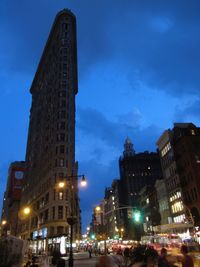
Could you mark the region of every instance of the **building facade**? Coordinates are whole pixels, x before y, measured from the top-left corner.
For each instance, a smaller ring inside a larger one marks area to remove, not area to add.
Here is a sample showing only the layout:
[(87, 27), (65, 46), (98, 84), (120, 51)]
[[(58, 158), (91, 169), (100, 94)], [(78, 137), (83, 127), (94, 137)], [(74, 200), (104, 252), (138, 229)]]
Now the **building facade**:
[(119, 161), (120, 179), (123, 192), (120, 202), (125, 206), (127, 206), (127, 209), (124, 209), (123, 212), (125, 231), (124, 235), (129, 239), (139, 240), (141, 235), (141, 229), (140, 225), (135, 223), (131, 215), (131, 211), (140, 209), (140, 197), (139, 193), (142, 188), (146, 186), (154, 185), (155, 181), (162, 178), (162, 172), (160, 162), (159, 154), (155, 152), (150, 152), (146, 151), (142, 153), (135, 153), (131, 140), (128, 137), (125, 141), (123, 155), (120, 157)]
[[(80, 214), (77, 184), (77, 171), (78, 167), (75, 158), (75, 98), (78, 91), (77, 72), (76, 19), (74, 15), (70, 10), (65, 9), (57, 14), (31, 86), (32, 104), (30, 112), (30, 118), (26, 156), (26, 171), (21, 208), (27, 205), (31, 207), (31, 215), (27, 222), (22, 221), (22, 225), (21, 236), (26, 239), (30, 236), (33, 241), (37, 239), (37, 243), (41, 249), (51, 249), (63, 247), (65, 242), (69, 235), (69, 226), (66, 221), (68, 216), (72, 214), (77, 218), (77, 223), (75, 226), (75, 238), (80, 237)], [(57, 186), (59, 182), (64, 182), (66, 186), (61, 189)], [(31, 221), (29, 231), (28, 229), (29, 219)]]
[[(145, 186), (141, 189), (140, 194), (140, 207), (142, 215), (143, 229), (144, 230), (143, 235), (153, 235), (154, 233), (154, 226), (160, 225), (161, 223), (161, 217), (159, 209), (159, 205), (158, 201), (157, 192), (155, 185), (148, 185), (150, 186)], [(157, 180), (160, 181), (164, 181), (162, 180)]]
[(177, 166), (176, 161), (174, 154), (173, 141), (173, 133), (174, 132), (169, 129), (164, 132), (161, 136), (157, 142), (157, 144), (160, 154), (163, 175), (167, 189), (168, 197), (170, 212), (171, 216), (169, 216), (168, 221), (168, 223), (179, 223), (184, 221), (185, 217), (185, 211), (183, 203), (182, 193), (182, 189), (181, 187), (179, 174), (177, 170)]
[[(199, 172), (198, 157), (200, 156), (199, 152), (200, 144), (200, 131), (193, 123), (175, 123), (173, 129), (166, 130), (161, 136), (157, 142), (157, 145), (159, 149), (163, 174), (164, 179), (163, 186), (165, 186), (165, 194), (162, 194), (159, 199), (159, 203), (161, 211), (162, 223), (162, 228), (169, 232), (175, 233), (186, 232), (189, 227), (193, 233), (194, 225), (200, 226), (199, 207), (199, 194), (198, 190)], [(157, 183), (158, 196), (161, 191), (161, 184)], [(165, 199), (165, 206), (166, 210), (162, 210), (162, 204)]]
[(20, 200), (21, 202), (23, 183), (24, 179), (25, 167), (25, 162), (23, 161), (18, 161), (11, 163), (9, 168), (7, 181), (7, 185), (6, 190), (4, 194), (3, 204), (2, 215), (2, 219), (1, 221), (5, 223), (3, 226), (3, 231), (6, 235), (9, 231), (9, 234), (16, 236), (19, 230), (18, 218), (18, 214), (20, 206)]
[(190, 222), (196, 226), (200, 226), (200, 191), (199, 187), (200, 175), (200, 128), (191, 123), (175, 123), (173, 130), (173, 143), (177, 168), (179, 174), (182, 191), (183, 196), (183, 200), (184, 206), (186, 210), (186, 214), (187, 220), (189, 217)]

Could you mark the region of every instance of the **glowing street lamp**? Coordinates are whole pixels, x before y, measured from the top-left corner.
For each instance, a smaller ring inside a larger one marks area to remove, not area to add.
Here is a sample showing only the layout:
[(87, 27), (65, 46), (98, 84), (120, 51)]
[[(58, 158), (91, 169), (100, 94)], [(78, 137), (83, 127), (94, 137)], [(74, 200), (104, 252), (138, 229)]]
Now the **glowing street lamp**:
[(82, 177), (80, 184), (82, 187), (86, 187), (87, 186), (87, 182), (85, 176), (83, 174)]
[(26, 215), (29, 215), (31, 211), (30, 207), (26, 207), (23, 209), (23, 213)]
[(64, 188), (65, 187), (65, 183), (63, 182), (59, 182), (58, 187), (60, 188)]
[(100, 212), (101, 211), (101, 207), (100, 206), (96, 206), (95, 210), (97, 211), (95, 212)]
[(7, 223), (6, 219), (5, 221), (4, 219), (2, 222), (2, 225), (6, 225)]

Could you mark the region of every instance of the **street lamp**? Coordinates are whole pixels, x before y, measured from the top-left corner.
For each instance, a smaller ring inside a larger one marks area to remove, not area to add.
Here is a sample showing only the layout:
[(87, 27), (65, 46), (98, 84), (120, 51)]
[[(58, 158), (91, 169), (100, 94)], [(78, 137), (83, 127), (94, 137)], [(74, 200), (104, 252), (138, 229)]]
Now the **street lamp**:
[[(75, 215), (74, 217), (74, 196), (75, 192), (76, 184), (74, 180), (76, 178), (77, 180), (80, 176), (81, 177), (81, 181), (80, 183), (81, 187), (85, 187), (87, 184), (87, 183), (86, 179), (84, 175), (71, 175), (73, 176), (68, 176), (65, 178), (71, 178), (71, 181), (69, 181), (69, 185), (71, 188), (71, 210), (70, 215), (71, 216), (67, 217), (67, 222), (70, 226), (70, 243), (69, 260), (69, 267), (73, 267), (74, 264), (72, 263), (74, 262), (73, 255), (73, 227), (75, 223), (76, 225), (77, 219)], [(63, 188), (65, 187), (65, 183), (64, 182), (60, 182), (58, 185), (59, 188)]]
[(97, 213), (101, 212), (101, 207), (100, 206), (96, 206), (95, 210)]
[(2, 225), (6, 225), (7, 223), (6, 219), (5, 221), (4, 219), (2, 222)]
[[(35, 215), (37, 218), (37, 231), (39, 231), (40, 221), (39, 215), (38, 212), (37, 212), (30, 206), (26, 206), (20, 210), (19, 215), (20, 216), (22, 220), (27, 218), (29, 219), (28, 226), (28, 240), (31, 240), (31, 218), (32, 218), (31, 214)], [(36, 248), (36, 252), (38, 252), (38, 239), (37, 241)]]
[(23, 213), (26, 215), (29, 215), (31, 211), (30, 207), (26, 207), (23, 209)]

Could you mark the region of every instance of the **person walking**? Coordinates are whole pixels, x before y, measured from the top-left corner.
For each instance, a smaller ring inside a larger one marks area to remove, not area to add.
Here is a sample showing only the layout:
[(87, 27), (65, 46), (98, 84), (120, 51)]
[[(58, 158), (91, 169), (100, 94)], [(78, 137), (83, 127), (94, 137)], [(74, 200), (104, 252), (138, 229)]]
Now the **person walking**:
[(92, 247), (90, 247), (88, 248), (89, 258), (92, 258)]
[(160, 252), (160, 255), (158, 259), (158, 267), (168, 267), (172, 266), (169, 262), (167, 258), (167, 250), (166, 248), (162, 248)]
[(181, 248), (181, 253), (183, 254), (183, 258), (181, 259), (182, 265), (182, 267), (194, 267), (194, 263), (192, 258), (189, 254), (188, 256), (188, 247), (186, 245), (182, 245)]

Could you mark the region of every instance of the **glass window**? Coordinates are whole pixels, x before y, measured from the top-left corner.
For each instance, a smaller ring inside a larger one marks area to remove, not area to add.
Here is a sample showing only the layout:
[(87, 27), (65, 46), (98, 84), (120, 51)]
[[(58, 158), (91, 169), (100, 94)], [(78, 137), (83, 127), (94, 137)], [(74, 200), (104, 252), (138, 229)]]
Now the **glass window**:
[(64, 159), (59, 159), (59, 166), (62, 167), (64, 166)]
[(63, 219), (63, 206), (58, 206), (58, 219)]
[(63, 192), (61, 190), (58, 194), (58, 196), (59, 200), (63, 200)]
[(63, 154), (65, 150), (65, 149), (64, 145), (61, 145), (60, 148), (60, 153)]
[(52, 219), (55, 219), (55, 207), (52, 207)]

